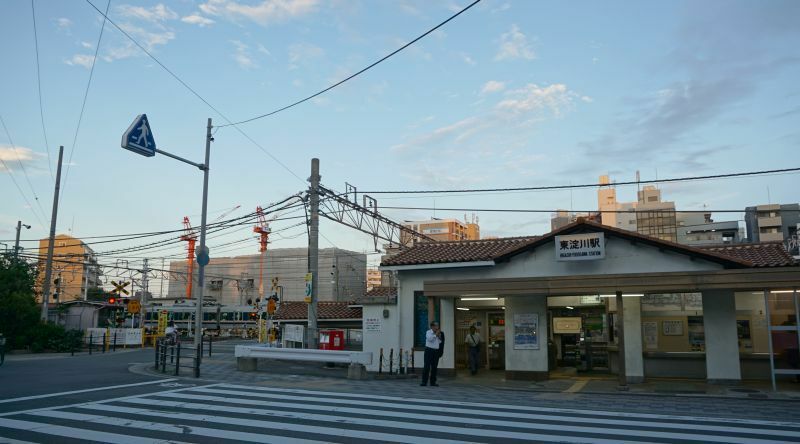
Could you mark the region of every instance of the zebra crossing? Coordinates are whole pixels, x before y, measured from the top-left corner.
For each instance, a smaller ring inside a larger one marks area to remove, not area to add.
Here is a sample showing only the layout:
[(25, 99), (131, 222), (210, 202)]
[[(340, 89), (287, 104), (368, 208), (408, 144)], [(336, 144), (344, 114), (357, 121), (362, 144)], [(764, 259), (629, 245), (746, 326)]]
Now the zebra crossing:
[(800, 423), (602, 411), (448, 401), (434, 399), (240, 385), (222, 383), (203, 386), (187, 387), (107, 400), (0, 414), (0, 443), (23, 442), (174, 443), (181, 442), (204, 443), (247, 442), (272, 443), (371, 443), (380, 442), (403, 443), (478, 443), (553, 442), (576, 443), (631, 443), (654, 442), (721, 443), (753, 443), (800, 442)]

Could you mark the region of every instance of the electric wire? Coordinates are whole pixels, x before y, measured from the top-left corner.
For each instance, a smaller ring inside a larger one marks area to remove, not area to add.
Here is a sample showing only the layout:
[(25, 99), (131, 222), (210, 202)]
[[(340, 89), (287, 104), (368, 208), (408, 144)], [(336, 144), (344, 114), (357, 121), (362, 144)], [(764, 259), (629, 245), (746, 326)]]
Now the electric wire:
[(38, 34), (36, 22), (36, 18), (34, 0), (31, 0), (31, 7), (33, 22), (36, 62), (37, 85), (38, 89), (38, 97), (41, 123), (48, 159), (48, 166), (52, 180), (55, 181), (53, 173), (49, 145), (45, 123), (43, 107), (42, 90), (41, 85), (40, 64), (39, 55)]
[(75, 150), (80, 129), (90, 89), (102, 39), (106, 22), (105, 16), (107, 15), (110, 7), (111, 0), (108, 1), (102, 24), (94, 54), (86, 87), (75, 131), (72, 145), (68, 159), (66, 172), (65, 173), (65, 178), (61, 186), (62, 190), (60, 199), (63, 199), (63, 190), (66, 186), (69, 176), (73, 155)]
[(128, 33), (107, 16), (89, 0), (85, 1), (100, 14), (119, 31), (176, 80), (195, 96), (226, 121), (229, 125), (233, 125), (236, 130), (293, 176), (305, 184), (303, 179), (276, 157), (253, 139), (235, 124), (224, 114), (178, 76)]
[[(15, 145), (8, 129), (1, 114), (0, 116), (0, 121), (13, 151), (20, 167), (25, 177), (35, 201), (44, 219), (46, 219), (46, 213), (42, 207), (40, 200), (31, 182), (26, 169), (17, 151), (17, 147)], [(6, 164), (6, 168), (11, 175), (11, 171)], [(32, 206), (31, 210), (35, 212), (34, 208)], [(37, 220), (42, 221), (37, 216)]]
[(516, 187), (472, 189), (428, 190), (383, 190), (359, 191), (363, 194), (434, 194), (432, 193), (445, 194), (478, 193), (485, 192), (507, 192), (530, 191), (557, 190), (608, 187), (626, 185), (640, 185), (718, 179), (764, 175), (786, 173), (795, 173), (800, 172), (800, 167), (794, 167), (792, 168), (776, 169), (709, 175), (632, 181), (627, 181), (611, 183), (596, 183), (544, 186)]
[[(626, 214), (659, 213), (741, 213), (755, 212), (759, 210), (714, 209), (692, 210), (662, 209), (633, 209), (629, 210), (570, 210), (571, 213), (617, 213)], [(562, 209), (558, 210), (548, 209), (509, 209), (487, 208), (451, 208), (429, 207), (382, 206), (381, 209), (406, 210), (426, 210), (446, 211), (489, 212), (514, 213), (555, 213), (559, 211), (565, 211)], [(782, 209), (771, 211), (792, 212), (800, 212), (800, 209)]]
[(0, 163), (2, 163), (3, 167), (9, 174), (9, 176), (17, 189), (27, 204), (28, 207), (37, 219), (40, 224), (44, 227), (44, 224), (39, 216), (36, 212), (25, 194), (22, 189), (19, 185), (11, 170), (2, 158), (0, 156)]
[(353, 74), (311, 95), (290, 104), (267, 113), (226, 125), (221, 125), (218, 127), (222, 128), (233, 125), (239, 125), (268, 117), (308, 101), (329, 91), (337, 87), (358, 76), (388, 59), (412, 45), (443, 26), (471, 8), (482, 0), (476, 0), (471, 3), (442, 22), (395, 50), (385, 56)]

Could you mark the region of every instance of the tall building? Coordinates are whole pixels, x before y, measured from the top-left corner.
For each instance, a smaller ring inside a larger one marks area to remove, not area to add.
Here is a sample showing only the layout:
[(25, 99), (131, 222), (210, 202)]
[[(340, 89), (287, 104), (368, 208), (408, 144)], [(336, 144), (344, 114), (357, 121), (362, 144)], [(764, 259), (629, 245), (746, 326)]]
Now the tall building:
[[(55, 295), (58, 295), (57, 303), (75, 300), (83, 300), (89, 289), (101, 287), (100, 270), (93, 250), (79, 239), (65, 234), (59, 234), (54, 237), (53, 267), (52, 280), (50, 287), (52, 297), (50, 302), (56, 302)], [(41, 302), (41, 294), (43, 287), (44, 272), (47, 253), (49, 245), (49, 237), (39, 240), (39, 267), (42, 271), (39, 275), (37, 283), (37, 302)]]
[(601, 221), (605, 225), (632, 231), (670, 241), (677, 242), (677, 222), (674, 202), (666, 202), (661, 200), (661, 191), (655, 187), (650, 185), (645, 186), (637, 192), (637, 202), (618, 202), (616, 194), (616, 190), (606, 174), (599, 178), (599, 183), (605, 185), (598, 188), (598, 208), (601, 214)]
[[(441, 219), (433, 218), (429, 220), (419, 221), (406, 221), (402, 224), (411, 229), (427, 236), (437, 241), (477, 240), (480, 239), (480, 230), (477, 216), (473, 215), (472, 219), (463, 221), (456, 219)], [(409, 238), (409, 234), (401, 233), (401, 243), (408, 245), (414, 242)]]
[(711, 245), (732, 244), (744, 242), (741, 235), (738, 221), (727, 221), (715, 222), (711, 217), (711, 213), (678, 213), (676, 217), (677, 223), (677, 242), (686, 245)]
[[(269, 297), (272, 293), (272, 279), (277, 278), (277, 286), (282, 287), (282, 301), (304, 301), (305, 293), (305, 276), (308, 270), (308, 252), (306, 248), (287, 248), (285, 249), (271, 249), (266, 252), (263, 269), (263, 281), (260, 268), (261, 260), (259, 254), (231, 257), (213, 258), (205, 268), (205, 281), (204, 298), (210, 297), (225, 305), (245, 305), (248, 299), (253, 301), (258, 298)], [(362, 296), (366, 291), (367, 276), (366, 271), (367, 258), (365, 254), (336, 248), (319, 249), (318, 301), (350, 301)], [(187, 262), (183, 260), (170, 262), (170, 278), (168, 288), (168, 297), (186, 297), (187, 271)], [(194, 266), (192, 296), (196, 295), (197, 283), (197, 264)]]
[(551, 231), (554, 231), (562, 227), (575, 222), (579, 219), (588, 220), (601, 223), (601, 218), (600, 213), (593, 213), (579, 212), (577, 213), (559, 209), (554, 213), (551, 214)]
[(785, 241), (797, 235), (797, 227), (800, 222), (800, 204), (769, 204), (747, 207), (745, 210), (745, 217), (747, 240), (751, 242)]
[(382, 284), (382, 272), (377, 268), (367, 268), (367, 283), (366, 287), (367, 291), (369, 291), (376, 287), (380, 287)]

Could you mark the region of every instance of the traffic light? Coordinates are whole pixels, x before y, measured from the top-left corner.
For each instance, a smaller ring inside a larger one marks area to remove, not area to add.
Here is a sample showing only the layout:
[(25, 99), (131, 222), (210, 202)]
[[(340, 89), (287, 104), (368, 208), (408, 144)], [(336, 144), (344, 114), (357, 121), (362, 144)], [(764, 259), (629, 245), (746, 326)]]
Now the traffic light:
[(55, 286), (58, 286), (60, 282), (60, 278), (55, 278), (53, 282)]
[(267, 313), (271, 315), (275, 313), (276, 307), (276, 303), (274, 298), (270, 298), (268, 301), (267, 308)]
[(116, 304), (117, 301), (115, 297), (111, 296), (107, 299), (108, 304)]
[(57, 291), (53, 293), (53, 299), (54, 301), (58, 301), (59, 297), (59, 293)]

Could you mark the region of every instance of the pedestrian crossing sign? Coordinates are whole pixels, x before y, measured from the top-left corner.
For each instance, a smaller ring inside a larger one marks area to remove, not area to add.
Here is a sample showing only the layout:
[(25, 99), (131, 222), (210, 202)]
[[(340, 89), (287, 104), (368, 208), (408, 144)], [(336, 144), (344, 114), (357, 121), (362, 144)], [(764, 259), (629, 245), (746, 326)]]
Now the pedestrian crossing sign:
[(121, 146), (126, 149), (147, 157), (153, 157), (156, 152), (156, 144), (146, 114), (142, 114), (137, 117), (123, 135)]

